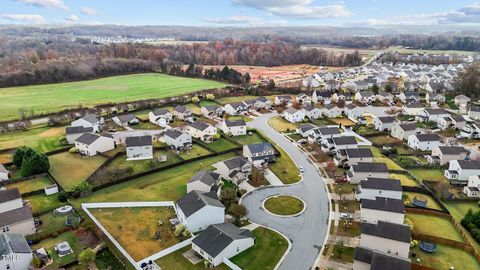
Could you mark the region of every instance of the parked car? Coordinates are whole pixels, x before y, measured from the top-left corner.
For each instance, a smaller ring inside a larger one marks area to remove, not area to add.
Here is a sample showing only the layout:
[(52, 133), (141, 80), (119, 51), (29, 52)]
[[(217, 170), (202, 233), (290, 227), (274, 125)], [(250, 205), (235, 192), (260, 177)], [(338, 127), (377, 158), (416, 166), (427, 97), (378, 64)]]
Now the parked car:
[(304, 168), (301, 166), (299, 166), (299, 170), (302, 174), (304, 172)]

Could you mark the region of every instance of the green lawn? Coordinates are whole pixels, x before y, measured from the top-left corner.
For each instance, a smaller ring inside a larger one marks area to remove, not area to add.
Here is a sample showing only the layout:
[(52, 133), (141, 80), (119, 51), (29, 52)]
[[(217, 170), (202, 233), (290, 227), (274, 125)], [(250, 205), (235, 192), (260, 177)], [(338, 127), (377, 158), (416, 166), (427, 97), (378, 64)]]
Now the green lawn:
[(65, 109), (74, 108), (80, 105), (85, 106), (92, 106), (107, 103), (125, 102), (146, 99), (162, 98), (190, 93), (199, 90), (224, 87), (226, 84), (219, 82), (201, 79), (179, 77), (153, 73), (140, 74), (110, 77), (92, 80), (64, 83), (39, 85), (5, 88), (0, 89), (0, 98), (1, 102), (0, 111), (0, 121), (10, 120), (19, 118), (19, 109), (33, 110), (35, 114), (53, 112)]
[(301, 212), (305, 206), (303, 202), (299, 199), (291, 196), (287, 196), (281, 195), (283, 196), (279, 196), (268, 198), (264, 203), (264, 207), (270, 212), (279, 215), (292, 215), (297, 214)]
[(334, 247), (332, 257), (333, 258), (337, 260), (339, 260), (343, 262), (353, 263), (354, 260), (355, 248), (346, 246), (342, 246), (338, 244), (335, 244)]
[(214, 105), (219, 106), (219, 103), (215, 102), (217, 101), (211, 100), (201, 100), (199, 104), (200, 107), (210, 106)]
[(50, 178), (49, 176), (43, 176), (41, 177), (35, 178), (30, 180), (13, 183), (6, 186), (8, 190), (9, 189), (18, 188), (21, 194), (22, 194), (42, 189), (46, 186), (50, 186), (53, 182)]
[(441, 182), (442, 181), (447, 181), (447, 179), (444, 175), (444, 171), (439, 169), (423, 169), (419, 168), (421, 169), (411, 169), (409, 170), (417, 179), (421, 181), (425, 180)]
[[(161, 267), (161, 269), (170, 270), (202, 270), (206, 269), (203, 261), (198, 263), (194, 265), (187, 260), (182, 254), (186, 252), (191, 249), (190, 245), (174, 252), (155, 261), (157, 265)], [(214, 268), (207, 268), (213, 270), (230, 270), (230, 268), (224, 264), (222, 264)]]
[[(444, 204), (450, 212), (456, 221), (460, 223), (470, 208), (474, 211), (479, 211), (480, 209), (477, 202), (444, 202)], [(473, 238), (468, 230), (464, 229), (464, 231), (476, 250), (480, 251), (480, 243), (478, 242)]]
[(334, 193), (339, 194), (349, 194), (354, 193), (354, 191), (353, 189), (358, 187), (358, 185), (357, 184), (343, 183), (333, 184), (334, 189)]
[(297, 126), (296, 124), (288, 122), (288, 121), (284, 119), (280, 116), (274, 116), (268, 120), (268, 124), (273, 128), (279, 132), (293, 132), (296, 130)]
[(201, 156), (207, 155), (212, 153), (212, 152), (205, 148), (197, 144), (194, 144), (190, 150), (187, 151), (189, 152), (181, 152), (179, 155), (182, 159), (186, 160), (194, 158)]
[(399, 140), (388, 135), (385, 135), (381, 136), (369, 137), (368, 140), (370, 140), (373, 144), (380, 145), (384, 145), (391, 144), (399, 142)]
[(273, 270), (280, 259), (286, 251), (288, 247), (288, 242), (283, 236), (271, 230), (261, 227), (257, 227), (253, 232), (255, 239), (255, 245), (249, 249), (232, 258), (231, 261), (244, 270), (254, 270), (258, 269), (267, 270)]
[(54, 210), (54, 209), (66, 204), (66, 203), (59, 202), (57, 194), (55, 194), (47, 196), (44, 194), (38, 194), (40, 195), (36, 195), (30, 196), (24, 199), (29, 201), (32, 208), (32, 212), (33, 214), (42, 213), (46, 211)]
[(393, 174), (393, 173), (389, 175), (391, 177), (389, 178), (397, 179), (401, 181), (401, 185), (404, 186), (418, 186), (417, 182), (410, 177), (409, 175), (403, 174)]
[(371, 147), (372, 152), (374, 156), (374, 162), (385, 163), (386, 163), (387, 166), (389, 170), (403, 170), (403, 168), (396, 163), (391, 159), (387, 157), (382, 154), (379, 148), (375, 147)]
[(246, 116), (242, 115), (239, 115), (235, 116), (229, 116), (229, 118), (227, 119), (232, 120), (245, 120), (243, 121), (247, 122), (253, 121), (253, 118)]
[(54, 216), (53, 211), (47, 213), (40, 216), (41, 222), (42, 220), (42, 225), (38, 226), (37, 229), (39, 232), (36, 234), (41, 236), (43, 235), (47, 235), (54, 232), (58, 231), (68, 226), (65, 223), (69, 215), (55, 215)]
[(344, 220), (340, 220), (339, 223), (337, 234), (341, 236), (352, 237), (356, 237), (360, 236), (361, 232), (360, 231), (360, 222), (349, 222), (347, 226), (347, 222), (349, 221)]
[(420, 233), (453, 240), (460, 242), (464, 242), (464, 241), (460, 234), (452, 223), (447, 219), (439, 217), (428, 215), (418, 214), (406, 213), (405, 218), (409, 219), (414, 223), (414, 227), (413, 231)]
[(277, 147), (281, 154), (281, 156), (277, 158), (276, 162), (269, 164), (270, 170), (285, 184), (290, 184), (295, 183), (301, 180), (301, 176), (298, 168), (294, 162), (288, 154), (281, 148)]
[(427, 208), (435, 209), (438, 210), (442, 210), (442, 209), (436, 201), (430, 196), (423, 194), (411, 192), (403, 192), (403, 195), (406, 196), (406, 201), (408, 201), (409, 205), (412, 205), (412, 203), (415, 197), (418, 197), (423, 200), (426, 199), (427, 199)]
[[(236, 144), (226, 139), (222, 138), (215, 140), (212, 142), (208, 144), (208, 147), (213, 150), (217, 152), (219, 152), (235, 148), (238, 146)], [(236, 137), (232, 137), (233, 140), (236, 140)]]
[(162, 128), (157, 125), (154, 124), (150, 122), (140, 122), (140, 123), (136, 125), (133, 125), (130, 127), (136, 130), (161, 130)]
[[(412, 263), (418, 264), (434, 269), (480, 269), (480, 265), (473, 255), (465, 251), (444, 245), (437, 244), (436, 251), (435, 253), (429, 253), (422, 251), (419, 247), (411, 248), (410, 253), (415, 252), (416, 256), (415, 258), (411, 257)], [(455, 268), (450, 268), (453, 266)]]
[(356, 201), (344, 201), (340, 203), (339, 204), (339, 211), (342, 212), (350, 213), (354, 213), (359, 210), (360, 210), (360, 202)]
[[(37, 249), (43, 247), (47, 250), (51, 251), (53, 262), (47, 269), (54, 269), (58, 268), (63, 265), (70, 263), (76, 260), (79, 254), (82, 250), (87, 247), (76, 237), (75, 231), (69, 231), (59, 235), (58, 237), (54, 238), (50, 238), (43, 241), (33, 246), (33, 249)], [(63, 241), (67, 241), (72, 249), (73, 253), (69, 255), (62, 257), (58, 257), (54, 249), (55, 245)]]
[(262, 143), (266, 141), (257, 133), (252, 131), (252, 135), (248, 135), (237, 136), (234, 138), (236, 142), (241, 143), (239, 144), (246, 145), (251, 144)]
[(79, 183), (85, 180), (100, 166), (106, 161), (106, 158), (99, 155), (93, 156), (92, 157), (82, 156), (79, 154), (75, 154), (67, 152), (62, 153), (49, 156), (50, 164), (50, 172), (56, 181), (61, 185), (63, 189), (67, 190), (71, 190)]
[[(156, 168), (161, 167), (182, 161), (182, 160), (174, 151), (154, 150), (154, 159), (145, 160), (127, 161), (126, 158), (126, 154), (117, 157), (109, 164), (104, 168), (107, 170), (114, 169), (118, 170), (119, 169), (125, 169), (129, 167), (133, 168), (132, 174), (136, 174), (138, 173), (147, 171)], [(166, 156), (167, 160), (161, 163), (157, 161), (160, 156)]]
[[(22, 146), (28, 146), (42, 152), (47, 152), (58, 149), (64, 147), (60, 142), (61, 138), (65, 136), (65, 127), (55, 127), (40, 126), (36, 127), (33, 127), (25, 131), (19, 132), (12, 132), (8, 133), (0, 134), (0, 149), (14, 148)], [(4, 106), (0, 106), (0, 115), (2, 115), (1, 110), (4, 109)], [(0, 116), (0, 120), (1, 118), (4, 116)], [(1, 94), (1, 88), (0, 91)]]

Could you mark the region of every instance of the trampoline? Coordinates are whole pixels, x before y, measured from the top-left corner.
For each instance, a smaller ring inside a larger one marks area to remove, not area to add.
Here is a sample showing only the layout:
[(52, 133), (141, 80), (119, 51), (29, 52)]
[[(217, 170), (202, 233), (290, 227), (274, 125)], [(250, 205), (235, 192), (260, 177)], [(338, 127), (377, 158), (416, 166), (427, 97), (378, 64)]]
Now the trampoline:
[(423, 208), (427, 208), (427, 204), (428, 200), (424, 197), (420, 196), (415, 196), (412, 202), (413, 205), (419, 207)]
[(431, 242), (421, 241), (419, 248), (424, 251), (430, 253), (435, 253), (436, 251), (436, 244)]

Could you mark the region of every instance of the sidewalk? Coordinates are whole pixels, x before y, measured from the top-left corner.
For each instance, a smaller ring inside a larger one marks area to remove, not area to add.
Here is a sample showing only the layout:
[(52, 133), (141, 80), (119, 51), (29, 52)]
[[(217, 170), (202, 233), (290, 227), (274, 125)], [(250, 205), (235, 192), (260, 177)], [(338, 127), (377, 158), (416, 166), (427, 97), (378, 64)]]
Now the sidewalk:
[(282, 186), (284, 185), (282, 181), (269, 169), (266, 169), (265, 171), (265, 175), (264, 175), (266, 180), (271, 184), (269, 185), (276, 186)]

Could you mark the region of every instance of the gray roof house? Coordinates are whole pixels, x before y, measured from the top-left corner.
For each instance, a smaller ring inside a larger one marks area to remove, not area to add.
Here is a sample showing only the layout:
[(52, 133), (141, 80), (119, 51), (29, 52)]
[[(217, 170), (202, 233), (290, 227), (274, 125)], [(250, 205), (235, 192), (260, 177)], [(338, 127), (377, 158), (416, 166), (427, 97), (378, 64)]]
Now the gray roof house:
[(147, 136), (143, 136), (127, 137), (125, 141), (126, 146), (126, 150), (127, 160), (138, 160), (153, 159), (153, 149), (152, 136), (148, 135)]
[(243, 156), (250, 162), (258, 163), (271, 162), (275, 162), (276, 160), (274, 147), (269, 143), (265, 142), (263, 143), (251, 144), (243, 146)]
[(134, 125), (139, 123), (139, 119), (137, 118), (132, 114), (127, 114), (125, 115), (121, 115), (113, 117), (112, 119), (117, 125), (122, 126)]
[(397, 199), (381, 197), (377, 197), (374, 199), (361, 199), (360, 211), (361, 215), (361, 221), (371, 223), (376, 223), (379, 221), (383, 221), (400, 224), (403, 224), (404, 220), (404, 214), (405, 210), (404, 201), (401, 199)]
[(175, 204), (175, 209), (180, 222), (191, 232), (195, 232), (206, 229), (209, 225), (213, 224), (224, 223), (225, 207), (218, 199), (216, 192), (210, 192), (202, 193), (204, 192), (193, 190), (183, 197), (177, 200)]
[(217, 163), (212, 166), (216, 168), (216, 172), (220, 174), (222, 178), (238, 183), (242, 181), (246, 180), (251, 173), (252, 169), (252, 165), (243, 155), (238, 157), (234, 157)]
[(374, 249), (384, 253), (389, 253), (404, 258), (408, 258), (410, 249), (410, 240), (411, 236), (410, 227), (406, 225), (382, 221), (378, 221), (378, 224), (368, 223), (362, 223), (360, 229), (361, 233), (360, 242), (360, 246), (371, 249)]
[(33, 257), (32, 252), (24, 236), (20, 234), (4, 233), (0, 235), (0, 258), (15, 258), (10, 260), (0, 259), (0, 269), (29, 269)]
[(361, 180), (365, 180), (369, 177), (384, 178), (388, 178), (389, 174), (388, 168), (385, 163), (367, 162), (360, 162), (355, 165), (351, 166), (350, 171), (347, 175), (349, 181), (354, 184), (360, 183)]
[(167, 146), (170, 146), (176, 149), (182, 149), (190, 147), (192, 144), (192, 136), (188, 133), (179, 131), (179, 130), (174, 129), (170, 129), (164, 132), (164, 140)]
[(399, 270), (411, 270), (411, 263), (409, 259), (405, 258), (398, 257), (391, 254), (379, 252), (374, 250), (358, 246), (355, 250), (354, 261), (354, 269), (361, 269), (382, 270), (386, 269)]
[(191, 191), (195, 190), (203, 192), (208, 192), (213, 191), (218, 193), (218, 186), (220, 182), (221, 177), (218, 173), (208, 170), (201, 170), (192, 176), (189, 180), (187, 184), (187, 193), (191, 192)]

